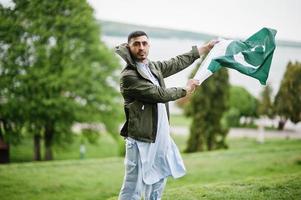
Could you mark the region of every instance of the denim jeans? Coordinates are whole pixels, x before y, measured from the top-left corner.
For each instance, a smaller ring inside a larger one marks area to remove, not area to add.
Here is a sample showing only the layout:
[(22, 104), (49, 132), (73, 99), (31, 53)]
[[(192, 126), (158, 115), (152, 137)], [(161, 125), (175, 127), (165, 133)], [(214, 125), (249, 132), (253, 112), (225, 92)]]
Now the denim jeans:
[(142, 166), (140, 158), (139, 151), (138, 147), (136, 143), (128, 140), (126, 140), (126, 154), (124, 162), (125, 166), (125, 174), (122, 186), (119, 195), (119, 200), (140, 200), (143, 195), (144, 200), (161, 200), (162, 193), (166, 184), (167, 178), (162, 179), (156, 183), (149, 185), (145, 184), (143, 180), (141, 166)]

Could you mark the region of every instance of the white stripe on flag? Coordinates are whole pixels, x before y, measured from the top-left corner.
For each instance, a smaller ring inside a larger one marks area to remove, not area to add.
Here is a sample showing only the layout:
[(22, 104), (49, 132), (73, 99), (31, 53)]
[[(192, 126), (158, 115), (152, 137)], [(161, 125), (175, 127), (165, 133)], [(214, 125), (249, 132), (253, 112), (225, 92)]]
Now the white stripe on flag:
[(208, 70), (210, 64), (213, 59), (220, 56), (224, 56), (226, 52), (226, 50), (228, 46), (233, 40), (217, 39), (220, 41), (216, 44), (215, 44), (201, 64), (193, 79), (195, 79), (199, 81), (199, 85), (209, 77), (213, 74), (209, 69)]

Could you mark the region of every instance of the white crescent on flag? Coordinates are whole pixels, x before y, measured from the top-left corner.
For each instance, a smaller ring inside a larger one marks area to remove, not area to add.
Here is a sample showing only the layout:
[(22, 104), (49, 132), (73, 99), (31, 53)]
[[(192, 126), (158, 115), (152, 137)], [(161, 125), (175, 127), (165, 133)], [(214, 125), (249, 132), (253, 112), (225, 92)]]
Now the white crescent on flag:
[[(233, 55), (233, 59), (238, 63), (244, 66), (249, 67), (254, 69), (258, 69), (260, 66), (261, 65), (254, 66), (256, 65), (252, 65), (247, 62), (246, 61), (243, 54), (241, 53), (243, 52), (239, 52), (238, 54)], [(258, 45), (249, 50), (255, 52), (255, 49), (258, 47), (262, 47), (264, 52), (265, 48), (263, 45)]]

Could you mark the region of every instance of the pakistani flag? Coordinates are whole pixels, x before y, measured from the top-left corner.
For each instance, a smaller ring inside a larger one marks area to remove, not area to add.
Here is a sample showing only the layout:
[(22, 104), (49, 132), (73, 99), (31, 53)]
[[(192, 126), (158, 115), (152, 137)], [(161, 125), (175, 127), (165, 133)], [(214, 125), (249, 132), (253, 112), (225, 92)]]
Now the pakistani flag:
[(268, 77), (273, 55), (275, 48), (275, 40), (276, 30), (268, 28), (264, 28), (259, 31), (244, 41), (238, 40), (232, 40), (220, 39), (218, 43), (214, 46), (203, 61), (194, 78), (195, 79), (199, 80), (200, 84), (215, 72), (222, 67), (232, 68), (246, 75), (250, 76), (259, 80), (261, 84), (265, 85)]

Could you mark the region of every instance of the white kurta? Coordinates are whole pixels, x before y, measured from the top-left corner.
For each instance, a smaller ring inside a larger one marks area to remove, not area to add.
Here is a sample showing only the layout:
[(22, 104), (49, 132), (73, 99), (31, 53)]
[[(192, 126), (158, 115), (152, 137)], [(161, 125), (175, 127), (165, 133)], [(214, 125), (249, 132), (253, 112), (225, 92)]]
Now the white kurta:
[[(153, 184), (159, 181), (163, 178), (170, 176), (174, 178), (178, 178), (186, 174), (186, 170), (184, 164), (179, 151), (176, 145), (170, 135), (170, 129), (167, 114), (166, 108), (164, 103), (158, 103), (158, 119), (157, 134), (155, 143), (150, 143), (138, 141), (131, 138), (127, 138), (130, 142), (134, 142), (137, 144), (142, 165), (140, 170), (142, 170), (143, 181), (147, 184)], [(142, 63), (137, 63), (142, 70), (150, 79), (154, 84), (159, 86), (158, 80), (156, 78), (151, 72), (147, 65)]]

